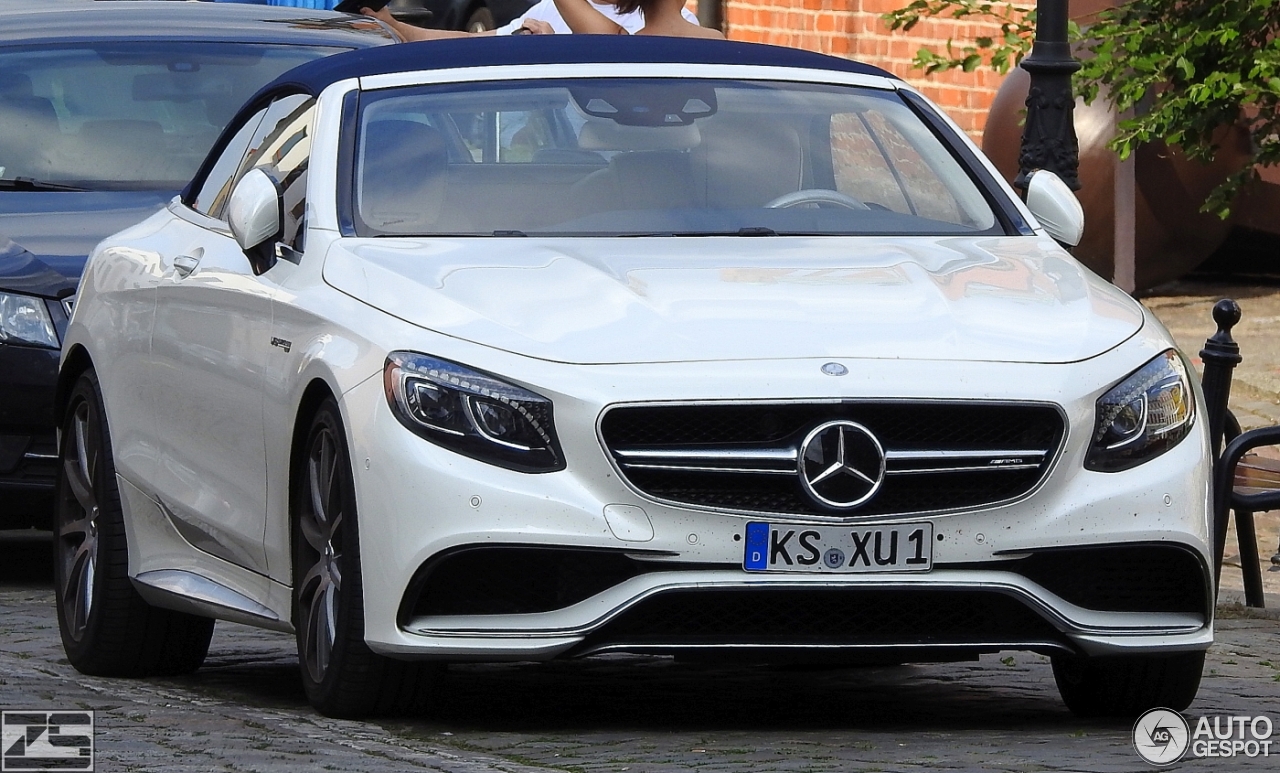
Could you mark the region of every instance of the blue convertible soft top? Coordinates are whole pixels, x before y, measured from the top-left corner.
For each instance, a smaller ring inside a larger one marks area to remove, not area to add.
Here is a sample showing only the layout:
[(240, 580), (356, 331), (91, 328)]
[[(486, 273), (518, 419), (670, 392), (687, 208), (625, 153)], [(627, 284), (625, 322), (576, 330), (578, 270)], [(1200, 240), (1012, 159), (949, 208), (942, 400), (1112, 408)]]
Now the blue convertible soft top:
[(405, 71), (505, 65), (571, 63), (654, 63), (727, 64), (803, 68), (838, 71), (893, 78), (893, 74), (866, 64), (792, 48), (740, 42), (648, 36), (564, 35), (534, 35), (484, 37), (427, 41), (355, 51), (319, 59), (293, 69), (262, 89), (263, 93), (287, 86), (318, 95), (325, 87), (342, 79)]

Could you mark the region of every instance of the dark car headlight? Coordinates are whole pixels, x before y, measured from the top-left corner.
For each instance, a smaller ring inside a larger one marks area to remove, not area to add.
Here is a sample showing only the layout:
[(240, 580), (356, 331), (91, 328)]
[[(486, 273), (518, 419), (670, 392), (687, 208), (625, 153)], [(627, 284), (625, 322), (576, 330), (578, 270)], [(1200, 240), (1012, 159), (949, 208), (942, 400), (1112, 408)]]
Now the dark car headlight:
[(403, 425), (423, 438), (467, 456), (506, 468), (526, 472), (545, 472), (563, 469), (565, 464), (554, 430), (551, 401), (526, 389), (456, 363), (414, 352), (398, 351), (388, 355), (384, 368), (384, 386), (392, 411)]
[(1186, 366), (1177, 351), (1169, 350), (1156, 357), (1110, 390), (1097, 401), (1095, 428), (1085, 462), (1086, 469), (1104, 472), (1122, 471), (1139, 465), (1166, 452), (1189, 434), (1195, 419), (1195, 401)]
[(60, 346), (54, 326), (44, 299), (32, 296), (0, 292), (0, 343), (35, 346), (56, 349)]

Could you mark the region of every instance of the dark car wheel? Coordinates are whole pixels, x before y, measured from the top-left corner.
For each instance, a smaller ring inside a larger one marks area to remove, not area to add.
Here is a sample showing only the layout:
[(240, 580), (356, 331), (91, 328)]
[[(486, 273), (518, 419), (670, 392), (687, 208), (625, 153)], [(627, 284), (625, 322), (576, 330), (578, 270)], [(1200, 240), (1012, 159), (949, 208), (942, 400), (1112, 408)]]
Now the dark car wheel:
[(184, 674), (199, 668), (206, 655), (215, 624), (212, 619), (151, 607), (137, 592), (128, 577), (128, 548), (108, 429), (97, 377), (91, 369), (81, 376), (72, 393), (62, 430), (55, 516), (55, 596), (61, 636), (69, 661), (77, 670), (90, 675), (127, 677)]
[(465, 31), (473, 33), (482, 32), (496, 28), (495, 19), (490, 9), (484, 6), (474, 9), (468, 18), (465, 27)]
[(1166, 708), (1181, 712), (1190, 705), (1197, 694), (1206, 654), (1201, 651), (1166, 655), (1137, 655), (1110, 657), (1090, 657), (1056, 656), (1052, 658), (1053, 673), (1062, 698), (1072, 712), (1080, 717), (1135, 717), (1152, 708)]
[(323, 403), (310, 423), (304, 452), (295, 471), (293, 496), (294, 622), (301, 671), (308, 698), (320, 713), (333, 717), (351, 718), (378, 714), (401, 713), (419, 710), (426, 700), (430, 677), (438, 670), (433, 664), (399, 661), (374, 654), (365, 643), (363, 600), (354, 486), (344, 432), (336, 403), (330, 398)]

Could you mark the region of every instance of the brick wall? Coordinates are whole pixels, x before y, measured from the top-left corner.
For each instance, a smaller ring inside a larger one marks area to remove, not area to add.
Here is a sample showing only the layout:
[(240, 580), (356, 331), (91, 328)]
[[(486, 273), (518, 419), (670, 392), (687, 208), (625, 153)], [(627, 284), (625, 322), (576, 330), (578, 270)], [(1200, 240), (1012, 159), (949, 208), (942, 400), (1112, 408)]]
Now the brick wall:
[(999, 35), (997, 26), (951, 19), (925, 19), (908, 33), (889, 31), (879, 17), (884, 13), (907, 5), (910, 0), (725, 0), (725, 22), (729, 39), (797, 47), (863, 61), (880, 67), (915, 85), (940, 106), (977, 141), (980, 137), (988, 108), (1003, 77), (984, 67), (970, 74), (956, 71), (925, 77), (922, 71), (910, 67), (915, 51), (926, 45), (941, 51), (949, 37), (962, 45), (981, 35)]

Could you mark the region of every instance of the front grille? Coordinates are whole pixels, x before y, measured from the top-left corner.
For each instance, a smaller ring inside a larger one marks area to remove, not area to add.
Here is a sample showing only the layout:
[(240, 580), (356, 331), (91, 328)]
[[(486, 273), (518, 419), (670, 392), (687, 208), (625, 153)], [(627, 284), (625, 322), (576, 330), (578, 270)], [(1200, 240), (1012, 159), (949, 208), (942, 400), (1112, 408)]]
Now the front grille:
[[(942, 402), (846, 402), (779, 404), (705, 404), (674, 406), (624, 406), (610, 409), (600, 421), (603, 442), (624, 476), (635, 488), (656, 499), (683, 505), (751, 512), (815, 515), (877, 515), (937, 511), (985, 506), (1016, 499), (1033, 489), (1048, 471), (1065, 435), (1061, 411), (1049, 405)], [(883, 484), (865, 504), (844, 511), (819, 503), (805, 491), (797, 471), (801, 444), (808, 433), (822, 423), (841, 419), (855, 422), (870, 431), (883, 447), (886, 465)]]
[(1126, 545), (1050, 550), (1009, 562), (983, 565), (1019, 573), (1076, 606), (1099, 611), (1205, 614), (1208, 606), (1207, 595), (1208, 585), (1204, 566), (1194, 553), (1185, 548), (1171, 545)]
[(859, 589), (675, 590), (643, 600), (591, 635), (583, 645), (588, 650), (615, 645), (650, 646), (741, 645), (767, 646), (804, 645), (885, 646), (913, 646), (1050, 643), (1063, 641), (1060, 633), (1043, 618), (1015, 598), (995, 592), (955, 590)]

